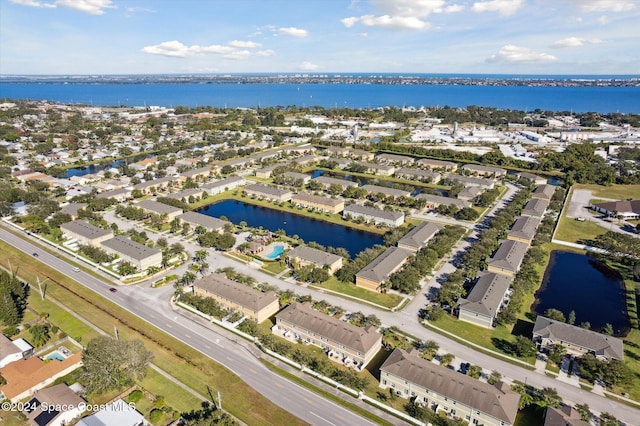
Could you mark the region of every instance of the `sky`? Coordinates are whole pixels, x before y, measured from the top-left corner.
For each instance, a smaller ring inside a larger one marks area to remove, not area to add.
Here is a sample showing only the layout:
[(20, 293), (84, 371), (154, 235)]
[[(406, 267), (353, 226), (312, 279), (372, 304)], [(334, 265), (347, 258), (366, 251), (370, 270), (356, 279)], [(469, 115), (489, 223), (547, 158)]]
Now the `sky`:
[(290, 73), (310, 74), (357, 73), (480, 73), (527, 74), (640, 74), (640, 0), (0, 0), (0, 75), (31, 74), (89, 74)]

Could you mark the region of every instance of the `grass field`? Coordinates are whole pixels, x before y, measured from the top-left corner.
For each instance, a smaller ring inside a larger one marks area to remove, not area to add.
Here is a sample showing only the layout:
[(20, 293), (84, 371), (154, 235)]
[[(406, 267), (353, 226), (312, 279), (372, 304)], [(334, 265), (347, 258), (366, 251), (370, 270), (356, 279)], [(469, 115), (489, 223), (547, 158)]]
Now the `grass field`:
[[(207, 395), (207, 387), (220, 391), (222, 395), (234, 397), (226, 399), (225, 409), (240, 420), (250, 425), (289, 424), (305, 424), (301, 420), (275, 405), (246, 384), (236, 375), (209, 358), (171, 337), (65, 276), (39, 262), (34, 262), (32, 256), (23, 253), (0, 241), (0, 249), (4, 255), (0, 260), (0, 264), (7, 267), (9, 258), (14, 269), (19, 268), (19, 275), (28, 282), (35, 282), (36, 277), (48, 276), (54, 284), (48, 286), (48, 294), (71, 308), (81, 317), (89, 319), (96, 325), (109, 334), (113, 333), (113, 329), (117, 326), (121, 339), (140, 339), (154, 355), (154, 364), (169, 373), (200, 394)], [(85, 342), (98, 333), (83, 329), (76, 319), (66, 316), (54, 317), (54, 307), (46, 299), (37, 311), (49, 311), (51, 320), (64, 330), (74, 330)], [(169, 398), (174, 389), (169, 387), (164, 394), (170, 404)]]
[(596, 223), (588, 220), (584, 221), (580, 221), (566, 217), (563, 213), (557, 226), (557, 230), (555, 235), (555, 239), (575, 243), (581, 241), (594, 239), (598, 236), (607, 232), (607, 229), (602, 227)]
[(330, 290), (376, 304), (390, 308), (397, 306), (402, 301), (403, 297), (393, 294), (383, 294), (370, 291), (360, 287), (356, 287), (355, 284), (342, 282), (333, 276), (329, 280), (319, 284), (313, 284), (313, 287), (320, 289), (325, 289)]
[(638, 199), (640, 198), (640, 185), (612, 185), (606, 186), (591, 184), (575, 184), (572, 188), (591, 190), (594, 197), (624, 200), (629, 198)]

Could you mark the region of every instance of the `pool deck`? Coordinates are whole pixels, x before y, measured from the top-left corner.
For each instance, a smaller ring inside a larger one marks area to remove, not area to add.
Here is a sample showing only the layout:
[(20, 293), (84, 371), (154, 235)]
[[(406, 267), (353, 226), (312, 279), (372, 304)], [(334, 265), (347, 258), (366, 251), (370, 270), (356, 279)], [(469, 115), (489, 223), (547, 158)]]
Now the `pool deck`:
[(289, 249), (289, 244), (283, 242), (277, 241), (279, 242), (272, 242), (263, 248), (260, 252), (255, 255), (259, 256), (262, 259), (268, 261), (272, 261), (278, 259), (276, 258), (271, 258), (267, 257), (268, 255), (272, 253), (275, 247), (279, 245), (284, 246), (285, 251)]

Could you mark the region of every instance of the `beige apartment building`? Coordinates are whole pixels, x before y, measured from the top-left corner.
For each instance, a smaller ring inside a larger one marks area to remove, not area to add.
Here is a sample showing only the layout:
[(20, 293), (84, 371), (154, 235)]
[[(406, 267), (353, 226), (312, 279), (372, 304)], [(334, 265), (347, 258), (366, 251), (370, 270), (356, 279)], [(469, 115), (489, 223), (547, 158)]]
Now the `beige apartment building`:
[(293, 195), (290, 201), (292, 205), (300, 206), (319, 211), (335, 214), (339, 213), (344, 210), (345, 204), (344, 199), (340, 198), (331, 198), (303, 192)]

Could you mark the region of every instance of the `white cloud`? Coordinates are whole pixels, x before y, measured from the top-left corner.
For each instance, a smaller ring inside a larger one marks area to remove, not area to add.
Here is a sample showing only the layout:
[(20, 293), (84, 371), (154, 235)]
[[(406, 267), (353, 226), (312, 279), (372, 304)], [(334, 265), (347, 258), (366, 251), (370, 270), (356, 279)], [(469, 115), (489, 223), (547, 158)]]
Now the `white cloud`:
[(381, 16), (365, 15), (359, 18), (359, 20), (363, 25), (371, 27), (380, 27), (392, 29), (416, 29), (418, 30), (427, 29), (431, 24), (418, 18), (410, 16), (397, 16), (383, 15)]
[(291, 36), (298, 38), (303, 38), (308, 36), (308, 31), (306, 30), (293, 27), (282, 27), (278, 29), (279, 33)]
[(555, 61), (558, 59), (554, 56), (546, 53), (533, 50), (529, 48), (512, 45), (506, 45), (500, 49), (497, 53), (488, 58), (486, 62), (498, 62), (521, 63), (546, 62)]
[(258, 56), (273, 56), (275, 55), (275, 51), (270, 49), (266, 49), (268, 50), (257, 51), (255, 54)]
[(104, 9), (114, 8), (112, 0), (57, 0), (55, 4), (73, 9), (90, 14), (97, 15), (104, 14)]
[(637, 1), (635, 0), (572, 0), (583, 12), (622, 12), (629, 11), (635, 8)]
[(380, 14), (375, 15), (371, 14), (348, 17), (341, 19), (341, 23), (348, 28), (353, 26), (357, 23), (367, 26), (374, 27), (379, 27), (396, 30), (400, 29), (423, 30), (430, 28), (431, 24), (424, 19), (434, 13), (453, 13), (462, 11), (464, 6), (454, 4), (447, 6), (445, 0), (371, 0), (372, 7)]
[(45, 3), (35, 0), (10, 0), (12, 3), (24, 6), (33, 7), (55, 8), (56, 6), (55, 4), (51, 3)]
[(599, 39), (587, 39), (575, 37), (567, 37), (569, 38), (562, 39), (555, 42), (550, 46), (553, 48), (560, 48), (577, 47), (582, 46), (585, 44), (596, 44), (604, 42)]
[(310, 71), (316, 70), (320, 67), (318, 65), (308, 61), (303, 61), (299, 66), (299, 67), (301, 70)]
[[(270, 49), (253, 52), (246, 49), (260, 46), (258, 43), (244, 42), (235, 40), (226, 45), (215, 45), (204, 46), (196, 45), (188, 46), (177, 40), (172, 40), (155, 45), (143, 47), (142, 51), (146, 53), (170, 57), (183, 58), (199, 55), (208, 54), (218, 54), (227, 59), (240, 60), (246, 59), (252, 56), (261, 56), (263, 57), (276, 55), (274, 51)], [(242, 47), (246, 48), (244, 49), (238, 49)]]
[(491, 0), (485, 1), (475, 2), (472, 7), (471, 10), (478, 13), (487, 12), (496, 12), (504, 16), (508, 16), (513, 14), (524, 5), (524, 0)]
[(256, 48), (261, 46), (261, 44), (259, 43), (254, 42), (250, 41), (245, 41), (233, 40), (227, 44), (229, 44), (229, 46), (240, 48)]
[(602, 16), (598, 18), (598, 23), (601, 25), (605, 25), (610, 22), (606, 15), (602, 15)]

